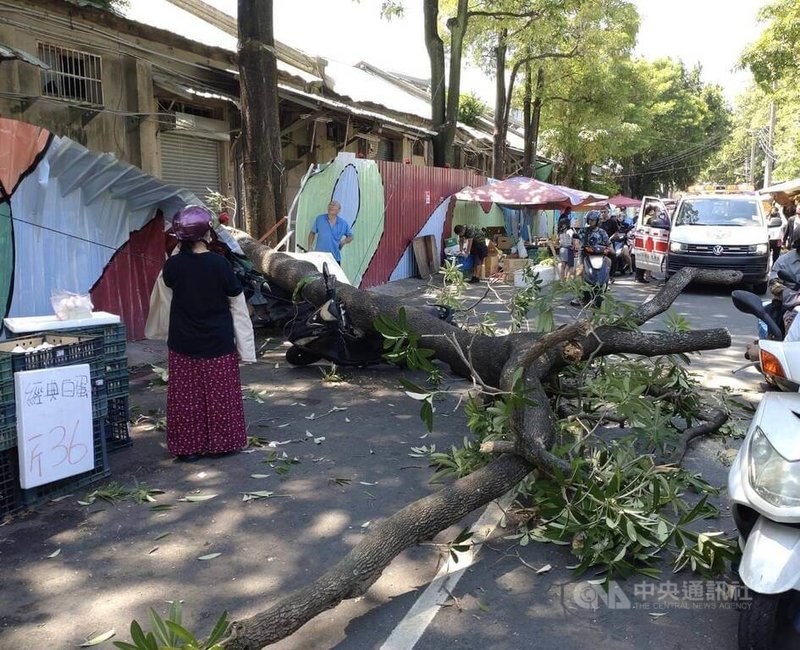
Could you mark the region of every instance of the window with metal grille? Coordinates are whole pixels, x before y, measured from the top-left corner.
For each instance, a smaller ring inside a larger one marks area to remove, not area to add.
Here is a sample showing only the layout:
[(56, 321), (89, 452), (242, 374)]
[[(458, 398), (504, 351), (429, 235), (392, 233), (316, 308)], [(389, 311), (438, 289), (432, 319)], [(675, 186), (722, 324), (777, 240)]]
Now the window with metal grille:
[(85, 52), (53, 45), (39, 43), (38, 48), (38, 57), (52, 69), (42, 71), (42, 93), (47, 96), (78, 101), (82, 103), (99, 106), (103, 106), (102, 73), (102, 57)]

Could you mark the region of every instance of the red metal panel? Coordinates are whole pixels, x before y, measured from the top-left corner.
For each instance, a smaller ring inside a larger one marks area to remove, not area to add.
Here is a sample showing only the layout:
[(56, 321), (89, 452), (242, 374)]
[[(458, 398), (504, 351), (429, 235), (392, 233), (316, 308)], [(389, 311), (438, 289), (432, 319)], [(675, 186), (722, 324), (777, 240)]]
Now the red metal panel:
[[(466, 170), (419, 166), (383, 161), (377, 161), (384, 188), (385, 211), (383, 236), (362, 280), (360, 287), (367, 288), (386, 283), (410, 242), (424, 225), (432, 213), (443, 200), (467, 186), (479, 186), (486, 183), (486, 177)], [(446, 232), (451, 220), (451, 211), (448, 213)]]
[(106, 267), (103, 274), (91, 290), (91, 297), (96, 310), (119, 314), (126, 325), (128, 340), (139, 340), (144, 338), (144, 330), (149, 308), (149, 298), (156, 279), (165, 262), (164, 218), (160, 212), (141, 229), (132, 233), (128, 241), (113, 256)]

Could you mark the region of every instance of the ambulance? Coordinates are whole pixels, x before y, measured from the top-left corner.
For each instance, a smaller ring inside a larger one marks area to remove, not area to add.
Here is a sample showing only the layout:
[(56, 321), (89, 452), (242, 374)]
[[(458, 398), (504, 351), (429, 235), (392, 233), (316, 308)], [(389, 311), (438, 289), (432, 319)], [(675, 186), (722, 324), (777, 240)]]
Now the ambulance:
[[(634, 252), (637, 269), (660, 272), (669, 277), (683, 267), (695, 267), (718, 270), (737, 270), (742, 272), (743, 282), (752, 285), (755, 292), (759, 294), (766, 292), (770, 261), (767, 218), (764, 205), (750, 184), (733, 185), (702, 185), (690, 187), (687, 194), (680, 198), (671, 217), (662, 200), (655, 197), (644, 197), (635, 235)], [(659, 217), (651, 222), (663, 226), (659, 227), (644, 222), (645, 210), (653, 204)]]

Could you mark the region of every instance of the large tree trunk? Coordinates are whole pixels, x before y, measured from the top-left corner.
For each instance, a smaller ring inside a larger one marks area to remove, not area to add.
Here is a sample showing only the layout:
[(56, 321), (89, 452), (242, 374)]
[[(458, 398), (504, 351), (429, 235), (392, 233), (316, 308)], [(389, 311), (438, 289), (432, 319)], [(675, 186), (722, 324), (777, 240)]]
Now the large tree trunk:
[(494, 116), (493, 153), (492, 176), (497, 179), (502, 179), (505, 175), (506, 124), (503, 122), (506, 114), (506, 87), (505, 78), (507, 45), (506, 41), (507, 29), (503, 29), (498, 33), (495, 52), (496, 94)]
[(450, 32), (449, 69), (449, 80), (447, 92), (446, 119), (444, 136), (445, 160), (449, 165), (453, 166), (457, 163), (454, 148), (455, 138), (458, 120), (458, 112), (460, 96), (461, 64), (462, 64), (463, 44), (467, 29), (468, 17), (468, 0), (458, 0), (456, 16), (448, 21), (447, 25)]
[(525, 79), (523, 101), (523, 137), (524, 141), (523, 162), (521, 173), (523, 176), (532, 177), (534, 172), (534, 160), (530, 129), (532, 118), (532, 85), (531, 64), (526, 62)]
[[(239, 62), (242, 123), (244, 194), (244, 216), (248, 232), (255, 237), (265, 234), (285, 215), (285, 200), (283, 182), (284, 167), (281, 150), (279, 108), (277, 89), (277, 65), (274, 52), (273, 17), (273, 0), (238, 0)], [(277, 242), (286, 230), (282, 226), (271, 238)]]
[[(648, 334), (610, 325), (593, 329), (587, 321), (579, 321), (546, 335), (520, 334), (496, 337), (474, 335), (406, 306), (407, 317), (413, 328), (424, 336), (422, 344), (462, 374), (476, 373), (489, 385), (507, 391), (518, 367), (524, 369), (523, 379), (531, 401), (514, 413), (514, 436), (506, 455), (431, 495), (410, 504), (396, 514), (371, 526), (360, 543), (342, 560), (309, 585), (287, 595), (257, 615), (234, 623), (222, 645), (227, 650), (254, 650), (283, 639), (317, 615), (344, 600), (364, 594), (398, 553), (458, 522), (466, 514), (507, 492), (534, 468), (542, 472), (563, 471), (563, 462), (550, 454), (555, 431), (555, 418), (542, 382), (577, 360), (616, 353), (655, 356), (730, 346), (730, 336), (724, 328), (676, 334)], [(313, 266), (264, 247), (242, 233), (235, 234), (250, 260), (275, 284), (290, 291), (309, 276), (317, 274)], [(692, 279), (734, 282), (742, 276), (735, 273), (713, 273), (684, 268), (650, 301), (636, 308), (627, 320), (639, 325), (664, 312)], [(378, 314), (393, 317), (404, 307), (402, 301), (341, 285), (338, 296), (345, 302), (355, 325), (370, 331)], [(319, 306), (326, 298), (321, 279), (304, 284), (301, 297)], [(472, 359), (472, 370), (463, 361), (466, 357)]]
[(542, 105), (542, 97), (544, 86), (544, 69), (540, 66), (537, 73), (536, 91), (536, 95), (533, 103), (530, 130), (530, 142), (532, 161), (532, 165), (535, 173), (537, 157), (541, 115)]
[(438, 4), (439, 0), (424, 0), (424, 27), (425, 41), (430, 63), (431, 75), (431, 113), (434, 130), (438, 133), (433, 139), (433, 160), (435, 166), (440, 167), (444, 165), (447, 160), (446, 126), (445, 67), (444, 44), (439, 34), (438, 19), (439, 21)]

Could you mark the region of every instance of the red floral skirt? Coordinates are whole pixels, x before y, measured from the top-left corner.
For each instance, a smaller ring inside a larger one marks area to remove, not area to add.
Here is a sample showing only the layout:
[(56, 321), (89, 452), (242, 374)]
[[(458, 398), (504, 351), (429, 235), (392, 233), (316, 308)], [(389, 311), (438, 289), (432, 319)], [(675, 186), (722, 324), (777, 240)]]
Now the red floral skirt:
[(236, 353), (212, 358), (195, 358), (170, 351), (167, 405), (167, 446), (171, 455), (214, 454), (235, 451), (245, 447), (247, 436), (240, 380), (238, 357)]

